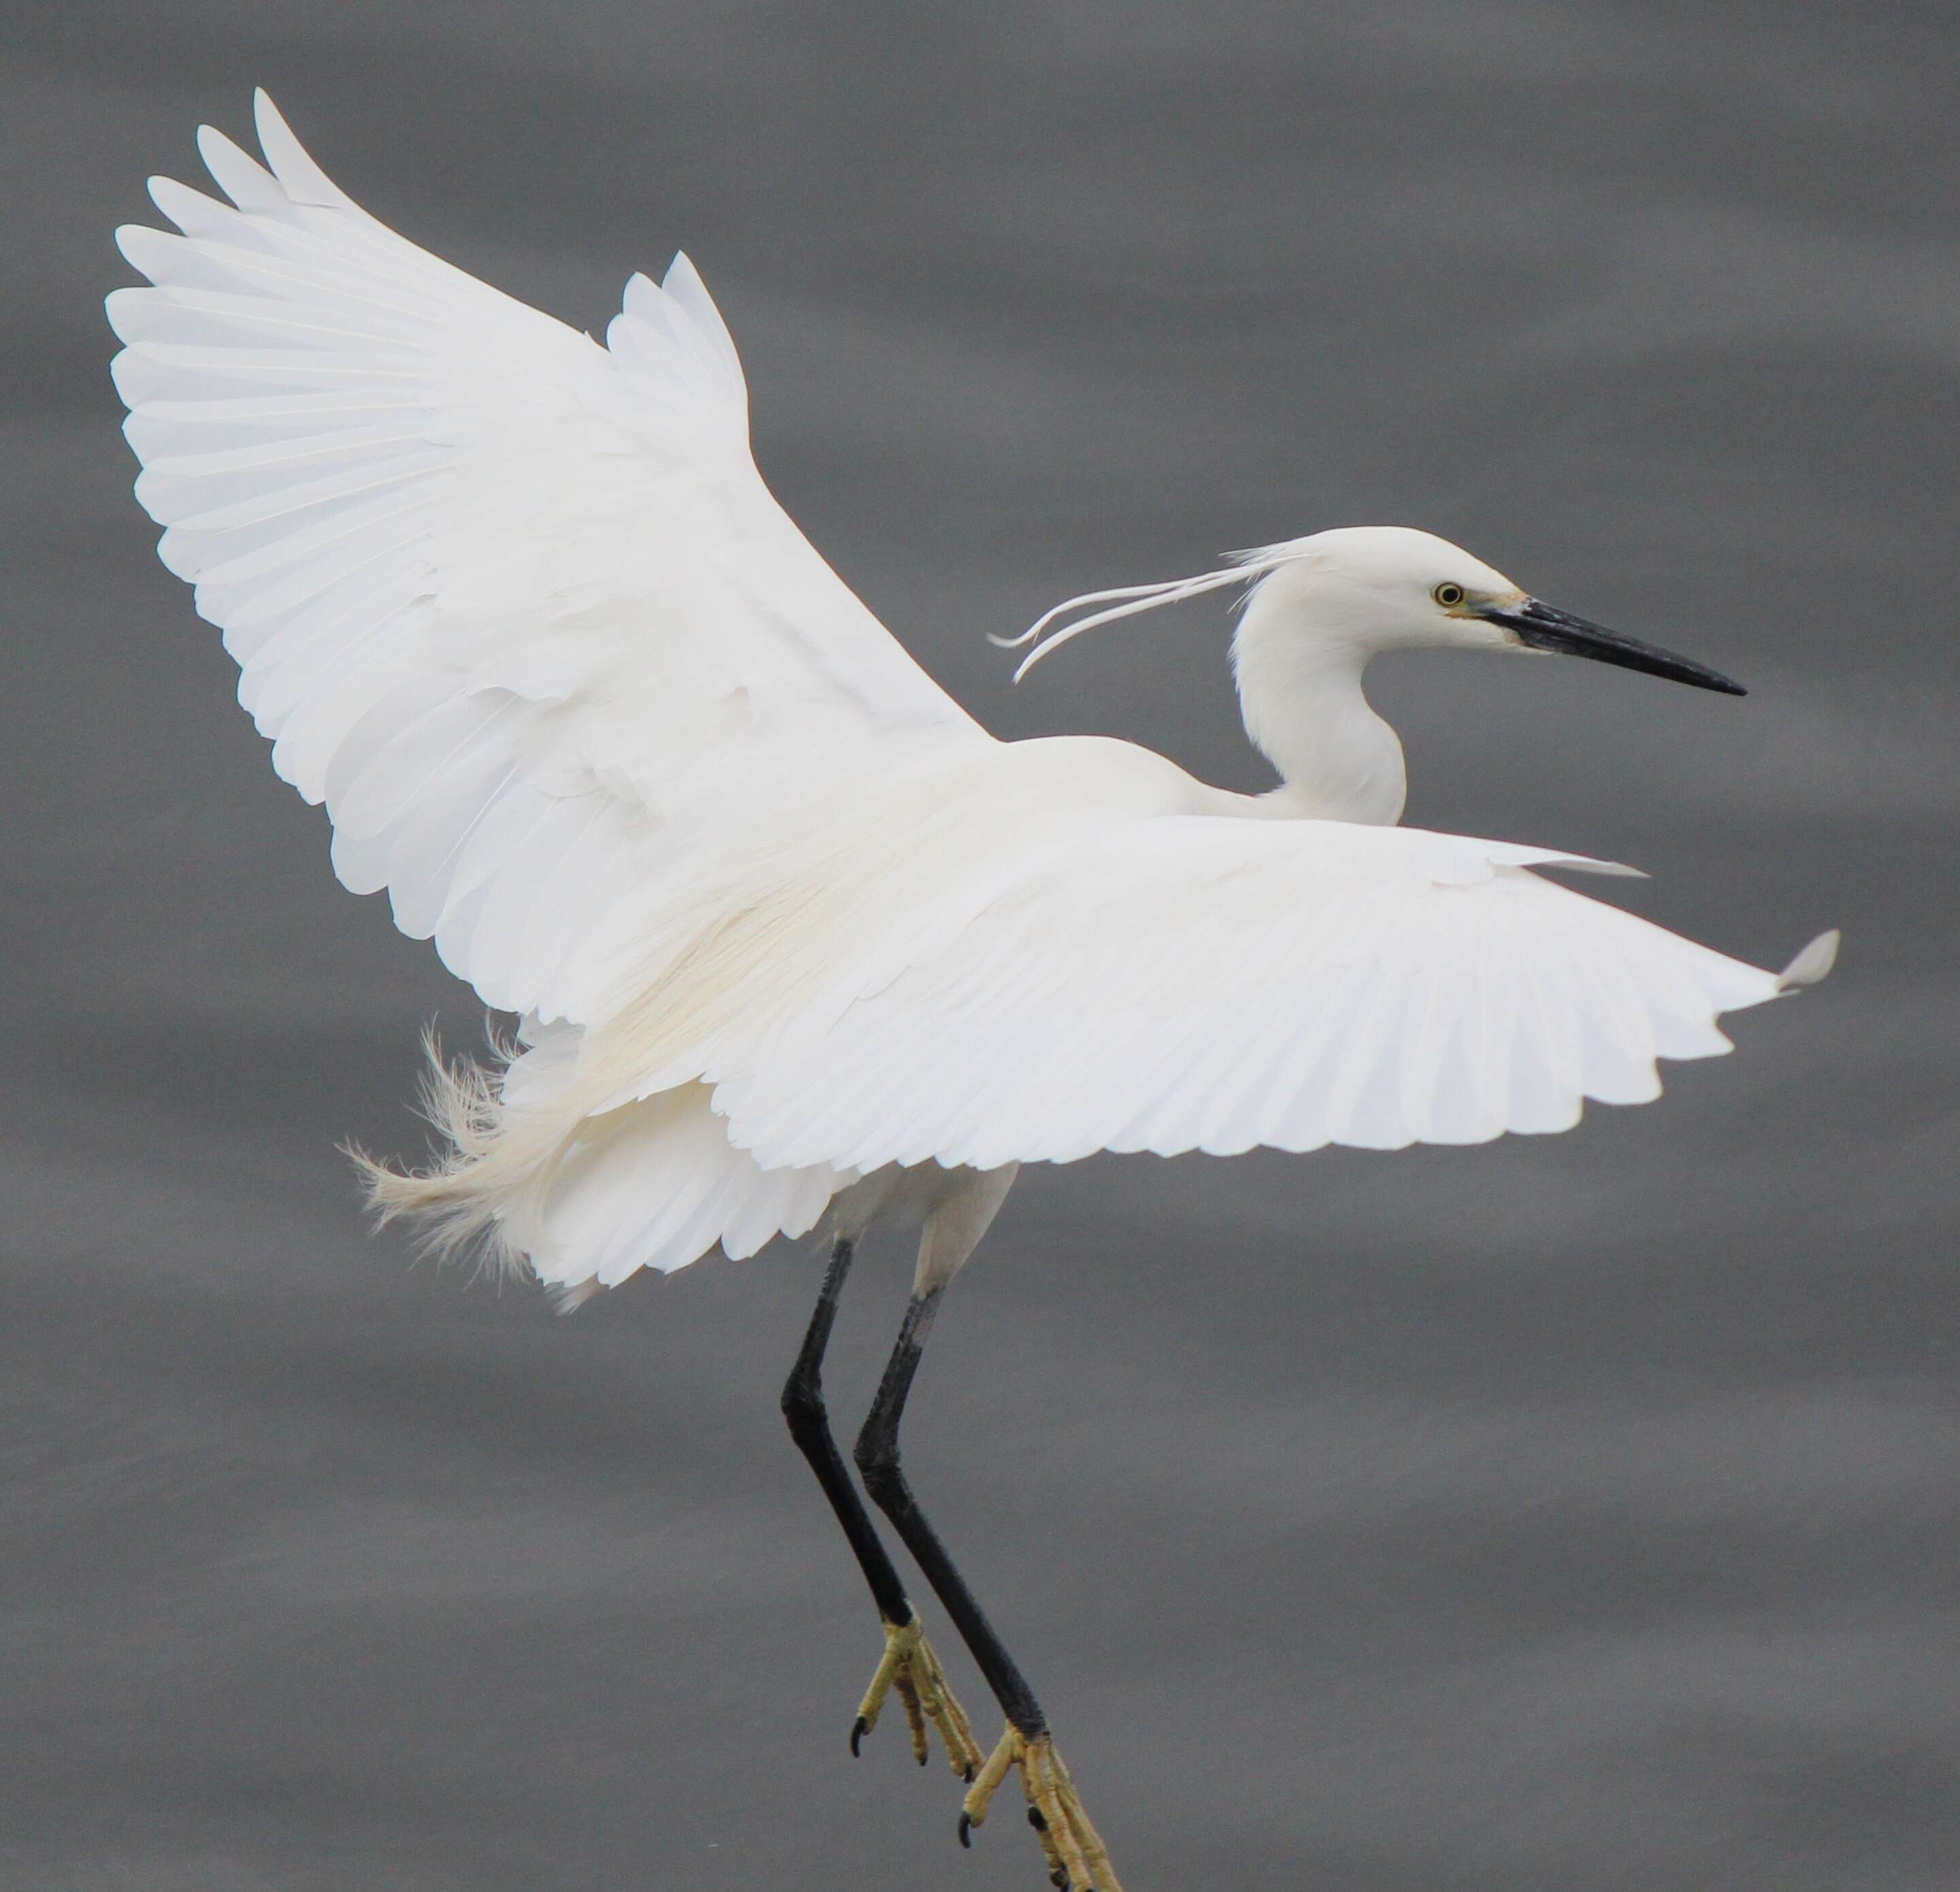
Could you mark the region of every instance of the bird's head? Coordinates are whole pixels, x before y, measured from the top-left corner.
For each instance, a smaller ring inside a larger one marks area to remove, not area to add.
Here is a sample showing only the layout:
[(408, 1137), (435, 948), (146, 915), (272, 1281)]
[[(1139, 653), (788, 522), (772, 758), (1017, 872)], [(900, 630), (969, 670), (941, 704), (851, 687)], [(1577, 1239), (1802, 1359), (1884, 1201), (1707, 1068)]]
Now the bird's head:
[(1580, 656), (1727, 694), (1743, 695), (1742, 687), (1710, 668), (1545, 604), (1466, 551), (1434, 535), (1409, 527), (1368, 526), (1335, 529), (1246, 555), (1246, 568), (1261, 572), (1255, 591), (1265, 618), (1278, 631), (1366, 656), (1395, 648), (1500, 649)]
[[(1033, 642), (1016, 676), (1080, 632), (1125, 616), (1236, 583), (1252, 583), (1240, 641), (1253, 628), (1268, 646), (1289, 646), (1303, 657), (1321, 652), (1360, 664), (1383, 650), (1472, 647), (1580, 656), (1726, 694), (1744, 695), (1743, 687), (1710, 668), (1545, 604), (1468, 552), (1434, 535), (1409, 527), (1367, 526), (1335, 529), (1237, 555), (1226, 568), (1185, 579), (1088, 594), (1055, 608), (1017, 639), (995, 641), (1010, 647)], [(1082, 606), (1093, 606), (1087, 615), (1057, 624)]]

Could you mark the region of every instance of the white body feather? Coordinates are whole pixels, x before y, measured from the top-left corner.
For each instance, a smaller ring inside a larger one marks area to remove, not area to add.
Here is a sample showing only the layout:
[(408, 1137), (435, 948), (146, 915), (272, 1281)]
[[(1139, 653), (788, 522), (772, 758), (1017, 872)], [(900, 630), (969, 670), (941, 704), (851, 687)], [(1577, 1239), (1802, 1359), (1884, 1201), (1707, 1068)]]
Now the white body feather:
[(1775, 995), (1779, 980), (1534, 875), (1556, 853), (1389, 828), (1402, 808), (1401, 750), (1360, 694), (1366, 644), (1287, 644), (1290, 548), (1274, 549), (1236, 650), (1249, 727), (1287, 777), (1273, 797), (1227, 795), (1135, 746), (1094, 738), (998, 743), (938, 689), (822, 561), (767, 492), (749, 456), (744, 383), (727, 331), (685, 258), (660, 286), (636, 276), (603, 346), (465, 276), (379, 225), (325, 179), (262, 95), (258, 114), (269, 172), (208, 131), (201, 147), (231, 205), (159, 180), (156, 201), (183, 234), (126, 230), (124, 252), (154, 285), (110, 298), (142, 502), (165, 529), (159, 552), (223, 632), (279, 773), (332, 816), (336, 872), (355, 891), (388, 890), (397, 921), (495, 1006), (526, 1017), (508, 1071), (440, 1074), (431, 1099), (452, 1154), (429, 1175), (371, 1172), (377, 1200), (575, 1288), (807, 1231), (837, 1197), (843, 1218), (966, 1204), (939, 1267), (957, 1267), (1021, 1162), (1119, 1151), (1460, 1142), (1569, 1126), (1588, 1097), (1631, 1103), (1656, 1094), (1656, 1060), (1726, 1050), (1714, 1016)]

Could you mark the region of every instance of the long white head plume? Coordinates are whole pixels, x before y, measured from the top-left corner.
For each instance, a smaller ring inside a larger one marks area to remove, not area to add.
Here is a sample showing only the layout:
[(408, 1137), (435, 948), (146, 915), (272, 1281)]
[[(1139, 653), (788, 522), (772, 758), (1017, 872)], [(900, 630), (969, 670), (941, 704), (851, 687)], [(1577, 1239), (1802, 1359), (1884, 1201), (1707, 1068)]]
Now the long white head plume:
[[(1041, 659), (1082, 633), (1115, 621), (1228, 586), (1257, 579), (1293, 554), (1297, 541), (1229, 554), (1230, 564), (1219, 570), (1176, 580), (1106, 590), (1080, 595), (1052, 608), (1017, 637), (1004, 638), (989, 634), (989, 641), (1004, 649), (1018, 648), (1039, 638), (1017, 667), (1013, 679), (1017, 683)], [(1092, 606), (1106, 606), (1050, 631), (1049, 627), (1079, 609)]]

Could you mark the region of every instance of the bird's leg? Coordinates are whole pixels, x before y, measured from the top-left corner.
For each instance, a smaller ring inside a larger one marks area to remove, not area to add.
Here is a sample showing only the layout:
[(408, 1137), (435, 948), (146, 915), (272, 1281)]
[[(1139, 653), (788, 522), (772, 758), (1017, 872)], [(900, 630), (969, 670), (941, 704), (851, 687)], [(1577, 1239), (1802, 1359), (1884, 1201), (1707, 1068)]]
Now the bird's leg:
[(876, 1722), (888, 1696), (896, 1690), (907, 1715), (913, 1754), (922, 1766), (929, 1760), (928, 1724), (938, 1730), (954, 1770), (971, 1782), (982, 1760), (966, 1717), (953, 1695), (907, 1597), (904, 1587), (854, 1486), (831, 1433), (822, 1393), (821, 1367), (854, 1247), (849, 1240), (839, 1239), (834, 1245), (824, 1282), (800, 1350), (782, 1392), (781, 1405), (793, 1439), (811, 1466), (848, 1541), (871, 1590), (885, 1631), (886, 1649), (853, 1722), (849, 1742), (854, 1755)]
[(969, 1787), (959, 1824), (962, 1844), (987, 1815), (993, 1795), (1010, 1771), (1020, 1770), (1030, 1821), (1041, 1838), (1052, 1883), (1064, 1892), (1122, 1892), (1105, 1847), (1081, 1805), (1033, 1692), (992, 1627), (918, 1505), (902, 1471), (898, 1435), (905, 1405), (943, 1287), (940, 1285), (912, 1297), (899, 1337), (853, 1454), (867, 1489), (927, 1576), (999, 1703), (1009, 1725)]

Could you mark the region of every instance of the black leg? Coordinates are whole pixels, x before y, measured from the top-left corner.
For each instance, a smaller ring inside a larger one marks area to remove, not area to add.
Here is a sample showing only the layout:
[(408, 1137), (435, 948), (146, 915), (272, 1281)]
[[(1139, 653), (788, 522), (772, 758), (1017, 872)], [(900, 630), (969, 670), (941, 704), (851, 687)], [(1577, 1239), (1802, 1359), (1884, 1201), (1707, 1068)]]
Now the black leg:
[[(904, 1586), (856, 1490), (831, 1433), (822, 1393), (821, 1369), (842, 1289), (853, 1258), (853, 1243), (841, 1239), (835, 1243), (821, 1291), (800, 1350), (782, 1391), (781, 1404), (791, 1436), (816, 1474), (867, 1581), (882, 1620), (894, 1627), (905, 1627), (914, 1617)], [(855, 1754), (865, 1729), (861, 1719), (852, 1731), (851, 1746)]]
[(937, 1288), (909, 1302), (900, 1334), (853, 1454), (869, 1493), (886, 1514), (937, 1595), (1006, 1716), (1020, 1734), (1031, 1742), (1046, 1737), (1047, 1723), (1033, 1693), (987, 1619), (920, 1508), (901, 1469), (898, 1435), (903, 1410), (943, 1288)]

